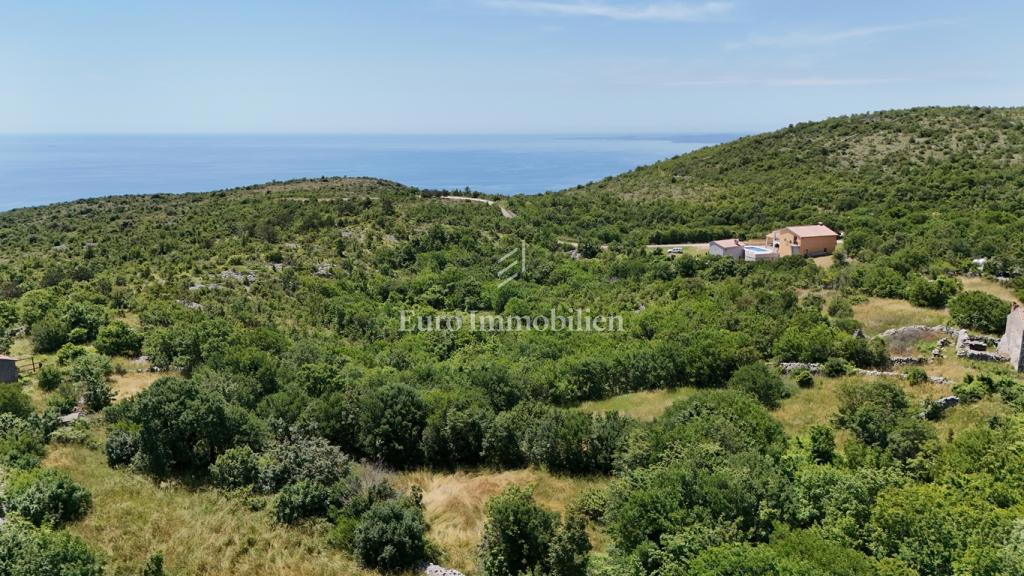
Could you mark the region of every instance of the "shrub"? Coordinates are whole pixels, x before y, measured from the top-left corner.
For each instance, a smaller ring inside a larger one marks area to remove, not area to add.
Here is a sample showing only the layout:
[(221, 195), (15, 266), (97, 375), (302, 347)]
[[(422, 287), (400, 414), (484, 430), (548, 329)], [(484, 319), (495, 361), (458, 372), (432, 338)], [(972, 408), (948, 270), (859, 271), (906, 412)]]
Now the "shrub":
[(856, 384), (847, 384), (840, 387), (838, 393), (840, 405), (836, 420), (838, 425), (849, 430), (861, 441), (868, 445), (885, 447), (891, 431), (895, 429), (898, 422), (908, 415), (909, 402), (902, 388), (894, 382), (882, 380)]
[(413, 569), (427, 557), (427, 547), (426, 534), (428, 527), (423, 515), (422, 507), (417, 498), (401, 497), (377, 502), (363, 515), (356, 529), (352, 545), (355, 555), (364, 566), (389, 572)]
[(1005, 329), (1006, 318), (1010, 310), (1010, 303), (989, 294), (978, 291), (966, 291), (952, 298), (949, 303), (949, 310), (952, 321), (957, 325), (966, 328), (994, 334), (1001, 334)]
[(319, 437), (296, 434), (290, 438), (277, 442), (263, 456), (259, 482), (262, 490), (273, 493), (288, 484), (304, 480), (316, 482), (326, 486), (332, 485), (349, 479), (352, 474), (350, 460), (341, 450)]
[(164, 576), (165, 574), (163, 566), (164, 562), (163, 555), (158, 553), (150, 556), (142, 572), (142, 576)]
[(33, 348), (35, 352), (45, 354), (55, 352), (69, 340), (69, 329), (65, 323), (53, 315), (49, 315), (35, 323), (31, 325), (31, 335), (33, 343)]
[(33, 413), (33, 408), (31, 400), (23, 391), (21, 385), (17, 383), (5, 383), (0, 385), (0, 414), (11, 414), (19, 418), (26, 418)]
[(823, 365), (822, 370), (825, 375), (829, 377), (840, 377), (849, 374), (852, 370), (852, 366), (845, 359), (836, 357), (830, 357)]
[(813, 387), (815, 382), (813, 375), (809, 371), (805, 370), (800, 370), (794, 375), (794, 379), (797, 384), (800, 388), (809, 388)]
[(49, 392), (56, 390), (61, 385), (63, 378), (63, 374), (61, 370), (57, 365), (51, 364), (45, 364), (41, 367), (37, 378), (38, 384), (41, 390)]
[(107, 438), (104, 449), (108, 465), (113, 467), (130, 464), (140, 448), (140, 439), (138, 430), (121, 425), (112, 429)]
[(96, 441), (88, 427), (84, 421), (80, 421), (72, 425), (59, 428), (50, 434), (50, 440), (52, 443), (68, 445), (77, 445), (91, 447), (96, 447)]
[(966, 404), (977, 402), (984, 398), (988, 392), (983, 382), (974, 379), (972, 375), (968, 374), (962, 383), (959, 383), (953, 386), (952, 390), (960, 399), (960, 401)]
[(102, 561), (81, 540), (65, 531), (34, 527), (26, 521), (16, 518), (8, 518), (6, 523), (0, 528), (0, 572), (7, 576), (103, 576), (104, 571)]
[(0, 414), (0, 466), (6, 466), (18, 468), (30, 468), (38, 465), (45, 452), (45, 443), (42, 431), (25, 420), (17, 417), (12, 414)]
[(948, 301), (962, 289), (962, 284), (956, 279), (948, 277), (941, 277), (935, 281), (931, 281), (922, 276), (916, 276), (909, 283), (907, 287), (907, 298), (913, 305), (932, 308), (944, 308)]
[(531, 494), (523, 489), (513, 485), (487, 502), (487, 518), (481, 542), (481, 562), (485, 575), (498, 575), (530, 573), (541, 573), (547, 560), (555, 530), (555, 515), (536, 504)]
[(929, 379), (927, 372), (923, 369), (914, 365), (904, 371), (907, 377), (908, 383), (912, 386), (918, 386), (927, 383)]
[(811, 427), (810, 432), (810, 455), (813, 462), (821, 464), (829, 464), (834, 460), (835, 452), (835, 442), (833, 430), (829, 426), (816, 425)]
[(78, 358), (88, 353), (88, 350), (83, 346), (71, 343), (67, 343), (60, 347), (56, 354), (57, 358), (58, 364), (64, 366), (68, 365)]
[(315, 480), (300, 480), (282, 487), (275, 504), (275, 516), (278, 522), (292, 524), (308, 518), (323, 517), (327, 516), (330, 511), (341, 508), (355, 493), (355, 484), (351, 482), (339, 482), (332, 485), (327, 485)]
[(138, 356), (141, 351), (144, 337), (123, 322), (114, 322), (101, 327), (94, 344), (98, 352), (110, 356)]
[(7, 479), (5, 489), (6, 508), (8, 512), (16, 513), (38, 526), (49, 523), (57, 526), (80, 519), (86, 515), (91, 507), (92, 501), (89, 492), (72, 481), (66, 473), (51, 469), (33, 469), (16, 472)]
[(68, 332), (67, 341), (76, 345), (81, 345), (87, 343), (89, 334), (85, 328), (75, 327)]
[(766, 364), (761, 362), (741, 366), (729, 379), (728, 387), (737, 390), (753, 395), (757, 400), (770, 409), (777, 408), (787, 393), (781, 376)]
[(221, 488), (234, 489), (250, 486), (256, 483), (259, 477), (260, 469), (259, 459), (255, 452), (248, 446), (241, 446), (229, 449), (219, 456), (216, 461), (210, 468), (211, 477), (215, 485)]

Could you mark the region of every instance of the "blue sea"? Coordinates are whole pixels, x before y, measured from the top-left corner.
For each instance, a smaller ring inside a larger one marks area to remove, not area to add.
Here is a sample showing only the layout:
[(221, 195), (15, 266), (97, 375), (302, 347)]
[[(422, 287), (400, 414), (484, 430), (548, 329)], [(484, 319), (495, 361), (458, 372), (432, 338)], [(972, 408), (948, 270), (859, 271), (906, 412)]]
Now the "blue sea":
[(366, 176), (382, 178), (421, 188), (446, 189), (471, 189), (493, 194), (532, 194), (562, 189), (624, 172), (645, 164), (735, 138), (733, 134), (669, 135), (561, 136), (544, 135), (432, 136), (350, 135), (0, 135), (0, 210), (110, 195), (199, 192), (292, 178), (330, 176)]

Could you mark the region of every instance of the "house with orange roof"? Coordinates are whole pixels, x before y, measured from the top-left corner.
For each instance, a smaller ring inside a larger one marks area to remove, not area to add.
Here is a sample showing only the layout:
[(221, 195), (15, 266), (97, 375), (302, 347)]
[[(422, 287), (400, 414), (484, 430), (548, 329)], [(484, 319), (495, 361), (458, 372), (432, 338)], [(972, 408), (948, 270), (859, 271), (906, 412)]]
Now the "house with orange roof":
[(708, 248), (709, 254), (717, 256), (727, 256), (737, 260), (744, 258), (744, 245), (737, 239), (724, 239), (711, 241)]
[(766, 236), (766, 246), (775, 250), (781, 256), (798, 256), (813, 257), (834, 254), (839, 236), (835, 231), (820, 223), (816, 225), (793, 226), (776, 230)]

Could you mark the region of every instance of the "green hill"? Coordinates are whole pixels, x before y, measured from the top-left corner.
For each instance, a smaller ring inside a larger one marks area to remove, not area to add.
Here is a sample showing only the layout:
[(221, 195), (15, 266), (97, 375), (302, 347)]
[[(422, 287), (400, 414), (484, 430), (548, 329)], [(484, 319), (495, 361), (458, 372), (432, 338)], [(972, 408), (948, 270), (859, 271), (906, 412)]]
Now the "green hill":
[[(887, 112), (806, 124), (705, 149), (574, 190), (489, 203), (440, 198), (444, 193), (373, 179), (296, 180), (200, 194), (108, 197), (0, 213), (0, 352), (34, 356), (46, 368), (0, 390), (0, 572), (91, 574), (157, 573), (161, 553), (169, 574), (397, 573), (431, 559), (473, 574), (505, 573), (598, 574), (834, 574), (838, 564), (850, 575), (1019, 574), (1024, 504), (1024, 380), (1005, 364), (963, 360), (950, 351), (904, 375), (892, 355), (930, 356), (942, 335), (928, 331), (890, 343), (864, 336), (901, 323), (958, 322), (969, 328), (998, 333), (1022, 267), (1021, 112), (963, 108)], [(829, 263), (791, 257), (758, 264), (686, 253), (670, 257), (643, 244), (762, 233), (774, 226), (821, 220), (845, 232), (844, 247)], [(480, 315), (525, 318), (573, 317), (575, 311), (620, 318), (621, 331), (403, 329), (405, 315), (465, 320)], [(991, 257), (985, 273), (1013, 275), (1013, 284), (960, 276), (977, 256)], [(781, 374), (782, 362), (821, 364), (820, 373)], [(68, 427), (59, 421), (85, 407), (86, 417)], [(934, 402), (952, 393), (963, 399), (956, 407)], [(525, 257), (525, 266), (508, 267), (508, 256)], [(531, 486), (534, 492), (503, 491), (508, 485)]]
[(822, 222), (847, 233), (847, 249), (868, 259), (910, 250), (960, 264), (977, 257), (994, 257), (1001, 273), (1021, 272), (1024, 262), (1024, 108), (923, 108), (856, 115), (802, 124), (706, 148), (604, 180), (535, 199), (521, 198), (519, 212), (536, 219), (554, 219), (570, 234), (606, 241), (700, 241), (721, 234), (756, 237), (780, 225)]

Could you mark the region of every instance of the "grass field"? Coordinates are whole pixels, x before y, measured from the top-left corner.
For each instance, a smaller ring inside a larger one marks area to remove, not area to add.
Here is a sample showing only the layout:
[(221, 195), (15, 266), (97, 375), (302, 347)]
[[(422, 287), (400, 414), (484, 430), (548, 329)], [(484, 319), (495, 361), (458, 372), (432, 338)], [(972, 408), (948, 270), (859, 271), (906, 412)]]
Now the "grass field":
[(625, 394), (599, 401), (585, 402), (579, 408), (588, 413), (607, 412), (616, 412), (643, 421), (648, 421), (652, 420), (662, 413), (676, 401), (688, 397), (697, 391), (692, 388), (680, 388), (671, 390), (659, 390), (647, 391)]
[[(602, 478), (590, 479), (554, 476), (544, 471), (528, 469), (522, 470), (494, 472), (481, 471), (445, 473), (419, 471), (396, 474), (393, 479), (396, 485), (406, 488), (416, 485), (422, 488), (427, 519), (431, 526), (430, 537), (446, 553), (442, 563), (447, 567), (469, 573), (477, 573), (476, 564), (478, 548), (485, 520), (486, 501), (511, 484), (532, 488), (538, 502), (549, 509), (561, 512), (585, 489), (603, 486), (608, 481)], [(596, 551), (601, 552), (606, 546), (602, 535), (595, 532), (590, 535)]]
[(1015, 301), (1020, 302), (1020, 300), (1012, 290), (1004, 284), (988, 278), (976, 277), (960, 277), (961, 281), (963, 282), (964, 290), (982, 291), (1008, 301)]
[(351, 575), (374, 574), (359, 568), (348, 556), (329, 547), (321, 532), (312, 528), (289, 528), (277, 525), (266, 511), (251, 511), (241, 501), (229, 498), (212, 490), (192, 491), (179, 486), (162, 486), (143, 476), (109, 468), (100, 452), (81, 447), (54, 446), (47, 458), (46, 465), (64, 470), (91, 492), (94, 500), (93, 511), (83, 520), (70, 526), (70, 531), (80, 536), (105, 555), (112, 576), (138, 575), (147, 557), (158, 552), (164, 554), (166, 572), (175, 576), (322, 575)]
[(917, 307), (904, 300), (877, 298), (869, 298), (867, 301), (854, 306), (854, 318), (862, 324), (867, 335), (873, 336), (892, 328), (910, 325), (930, 325), (944, 324), (949, 319), (947, 310), (939, 310)]

